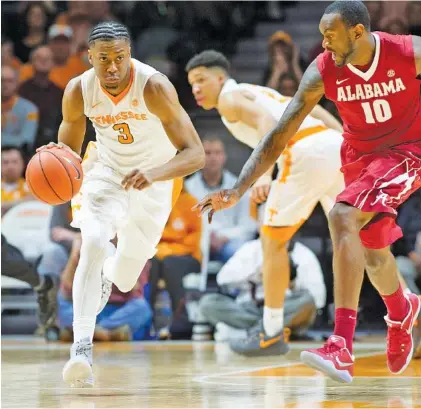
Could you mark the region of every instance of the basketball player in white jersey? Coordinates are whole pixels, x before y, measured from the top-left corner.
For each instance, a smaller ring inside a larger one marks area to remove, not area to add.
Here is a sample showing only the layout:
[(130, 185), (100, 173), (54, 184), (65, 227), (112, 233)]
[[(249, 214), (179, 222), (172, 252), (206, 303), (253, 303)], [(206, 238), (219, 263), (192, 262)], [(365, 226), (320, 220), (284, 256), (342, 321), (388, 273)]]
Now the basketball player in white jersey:
[[(81, 204), (72, 225), (81, 228), (82, 244), (80, 259), (73, 283), (74, 333), (74, 343), (71, 349), (71, 358), (63, 368), (63, 380), (71, 386), (82, 387), (93, 385), (92, 361), (92, 342), (96, 316), (108, 300), (112, 281), (122, 292), (128, 292), (133, 288), (147, 260), (153, 257), (173, 204), (181, 189), (181, 178), (203, 168), (205, 159), (204, 150), (192, 122), (180, 104), (175, 89), (168, 79), (151, 67), (131, 58), (130, 39), (127, 27), (115, 22), (103, 22), (94, 27), (89, 37), (89, 60), (94, 67), (68, 83), (63, 98), (63, 119), (58, 134), (58, 146), (68, 150), (78, 157), (83, 143), (87, 117), (92, 122), (96, 132), (96, 149), (90, 148), (86, 162), (91, 162), (85, 173), (81, 193)], [(113, 256), (107, 258), (109, 243), (117, 234), (118, 240), (117, 248)], [(95, 153), (94, 161), (88, 156)], [(57, 145), (52, 143), (41, 149)]]
[[(344, 188), (343, 176), (340, 171), (340, 148), (342, 141), (342, 126), (333, 116), (318, 105), (304, 122), (288, 147), (278, 159), (278, 175), (276, 180), (272, 181), (273, 168), (256, 183), (252, 189), (252, 196), (259, 204), (267, 200), (261, 237), (264, 254), (264, 264), (263, 269), (265, 301), (262, 331), (249, 336), (246, 340), (234, 341), (230, 345), (234, 351), (249, 356), (273, 355), (286, 354), (289, 348), (283, 337), (283, 314), (284, 294), (289, 285), (289, 265), (287, 249), (287, 243), (311, 214), (319, 201), (327, 214), (333, 206), (336, 197)], [(229, 76), (229, 62), (221, 53), (211, 50), (207, 50), (193, 57), (187, 64), (188, 79), (197, 103), (207, 110), (216, 108), (221, 116), (222, 121), (234, 137), (254, 149), (258, 144), (261, 138), (274, 128), (289, 103), (290, 99), (269, 88), (248, 84), (239, 84)]]

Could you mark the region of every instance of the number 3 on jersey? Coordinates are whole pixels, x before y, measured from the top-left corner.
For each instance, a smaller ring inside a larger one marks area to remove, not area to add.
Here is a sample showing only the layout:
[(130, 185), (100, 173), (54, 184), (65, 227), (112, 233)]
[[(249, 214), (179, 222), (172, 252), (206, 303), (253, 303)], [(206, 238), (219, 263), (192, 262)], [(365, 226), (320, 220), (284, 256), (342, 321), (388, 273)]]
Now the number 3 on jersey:
[(370, 124), (373, 124), (377, 122), (381, 123), (385, 122), (390, 119), (391, 119), (392, 115), (389, 103), (386, 100), (380, 99), (372, 101), (372, 105), (370, 102), (366, 102), (362, 103), (362, 107), (364, 111), (366, 122)]
[(113, 129), (119, 133), (118, 137), (118, 141), (123, 144), (129, 144), (133, 143), (134, 139), (132, 134), (131, 133), (129, 126), (127, 123), (122, 123), (118, 124), (114, 124)]

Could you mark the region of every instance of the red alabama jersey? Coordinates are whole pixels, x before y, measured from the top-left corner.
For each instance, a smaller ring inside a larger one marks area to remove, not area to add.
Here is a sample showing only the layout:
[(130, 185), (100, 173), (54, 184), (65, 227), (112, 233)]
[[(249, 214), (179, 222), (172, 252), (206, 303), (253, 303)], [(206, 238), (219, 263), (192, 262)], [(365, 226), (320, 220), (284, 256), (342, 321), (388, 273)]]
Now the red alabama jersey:
[(376, 46), (374, 58), (369, 69), (364, 72), (350, 64), (340, 68), (335, 66), (331, 53), (326, 51), (317, 57), (317, 65), (324, 82), (326, 97), (335, 103), (343, 122), (344, 130), (344, 139), (356, 150), (362, 152), (368, 152), (408, 142), (421, 141), (421, 111), (420, 82), (417, 78), (416, 66), (411, 36), (393, 35), (381, 32), (374, 32)]

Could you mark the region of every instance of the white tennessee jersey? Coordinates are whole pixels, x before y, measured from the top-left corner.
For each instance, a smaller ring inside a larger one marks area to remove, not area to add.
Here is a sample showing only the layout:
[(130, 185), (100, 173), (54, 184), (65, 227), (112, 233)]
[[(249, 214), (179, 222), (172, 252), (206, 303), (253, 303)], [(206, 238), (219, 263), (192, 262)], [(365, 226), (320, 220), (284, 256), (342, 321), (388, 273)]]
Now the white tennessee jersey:
[(112, 96), (102, 87), (92, 68), (81, 75), (82, 92), (84, 103), (84, 113), (91, 120), (96, 132), (98, 160), (105, 165), (110, 167), (119, 173), (124, 174), (136, 168), (147, 170), (165, 163), (175, 156), (176, 150), (167, 135), (159, 118), (149, 111), (144, 100), (144, 88), (149, 78), (155, 74), (160, 74), (157, 70), (132, 58), (129, 85), (117, 96)]
[[(271, 113), (271, 114), (277, 122), (282, 116), (292, 98), (284, 96), (270, 88), (244, 83), (238, 83), (232, 79), (228, 79), (225, 83), (221, 91), (220, 96), (226, 93), (236, 91), (245, 91), (255, 97), (254, 102), (261, 106)], [(264, 135), (259, 135), (257, 130), (243, 122), (230, 122), (222, 116), (222, 121), (235, 138), (254, 149), (258, 144)], [(326, 127), (323, 122), (310, 116), (307, 116), (300, 127), (298, 131), (319, 127)]]

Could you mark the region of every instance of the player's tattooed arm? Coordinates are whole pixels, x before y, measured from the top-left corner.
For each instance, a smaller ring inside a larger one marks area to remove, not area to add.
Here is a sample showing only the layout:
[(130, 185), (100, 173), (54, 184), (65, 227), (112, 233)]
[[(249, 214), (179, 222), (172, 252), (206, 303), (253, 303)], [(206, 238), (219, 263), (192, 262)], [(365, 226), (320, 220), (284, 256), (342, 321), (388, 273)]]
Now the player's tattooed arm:
[(414, 54), (416, 66), (417, 75), (421, 75), (421, 37), (419, 36), (413, 36), (412, 35), (413, 43)]
[(323, 81), (315, 60), (314, 60), (308, 68), (302, 77), (298, 91), (293, 98), (275, 128), (266, 135), (260, 142), (244, 166), (238, 179), (234, 187), (240, 196), (244, 194), (250, 186), (274, 164), (286, 146), (288, 142), (295, 134), (306, 117), (313, 109), (324, 94), (324, 86)]
[[(205, 162), (205, 155), (203, 147), (199, 137), (188, 115), (180, 103), (175, 89), (171, 82), (164, 76), (158, 74), (152, 76), (148, 81), (145, 87), (144, 94), (144, 99), (149, 110), (160, 119), (168, 137), (178, 152), (176, 156), (163, 165), (157, 167), (144, 172), (140, 169), (135, 169), (123, 179), (122, 184), (127, 190), (131, 187), (141, 190), (156, 181), (163, 181), (186, 176), (195, 172), (203, 167)], [(155, 149), (160, 149), (159, 145)]]
[(47, 148), (60, 147), (69, 151), (81, 161), (80, 155), (86, 131), (86, 117), (84, 114), (84, 105), (81, 86), (81, 81), (80, 77), (77, 77), (68, 82), (63, 95), (62, 104), (62, 114), (63, 118), (58, 131), (58, 143), (51, 142), (47, 145), (38, 148), (37, 151)]

